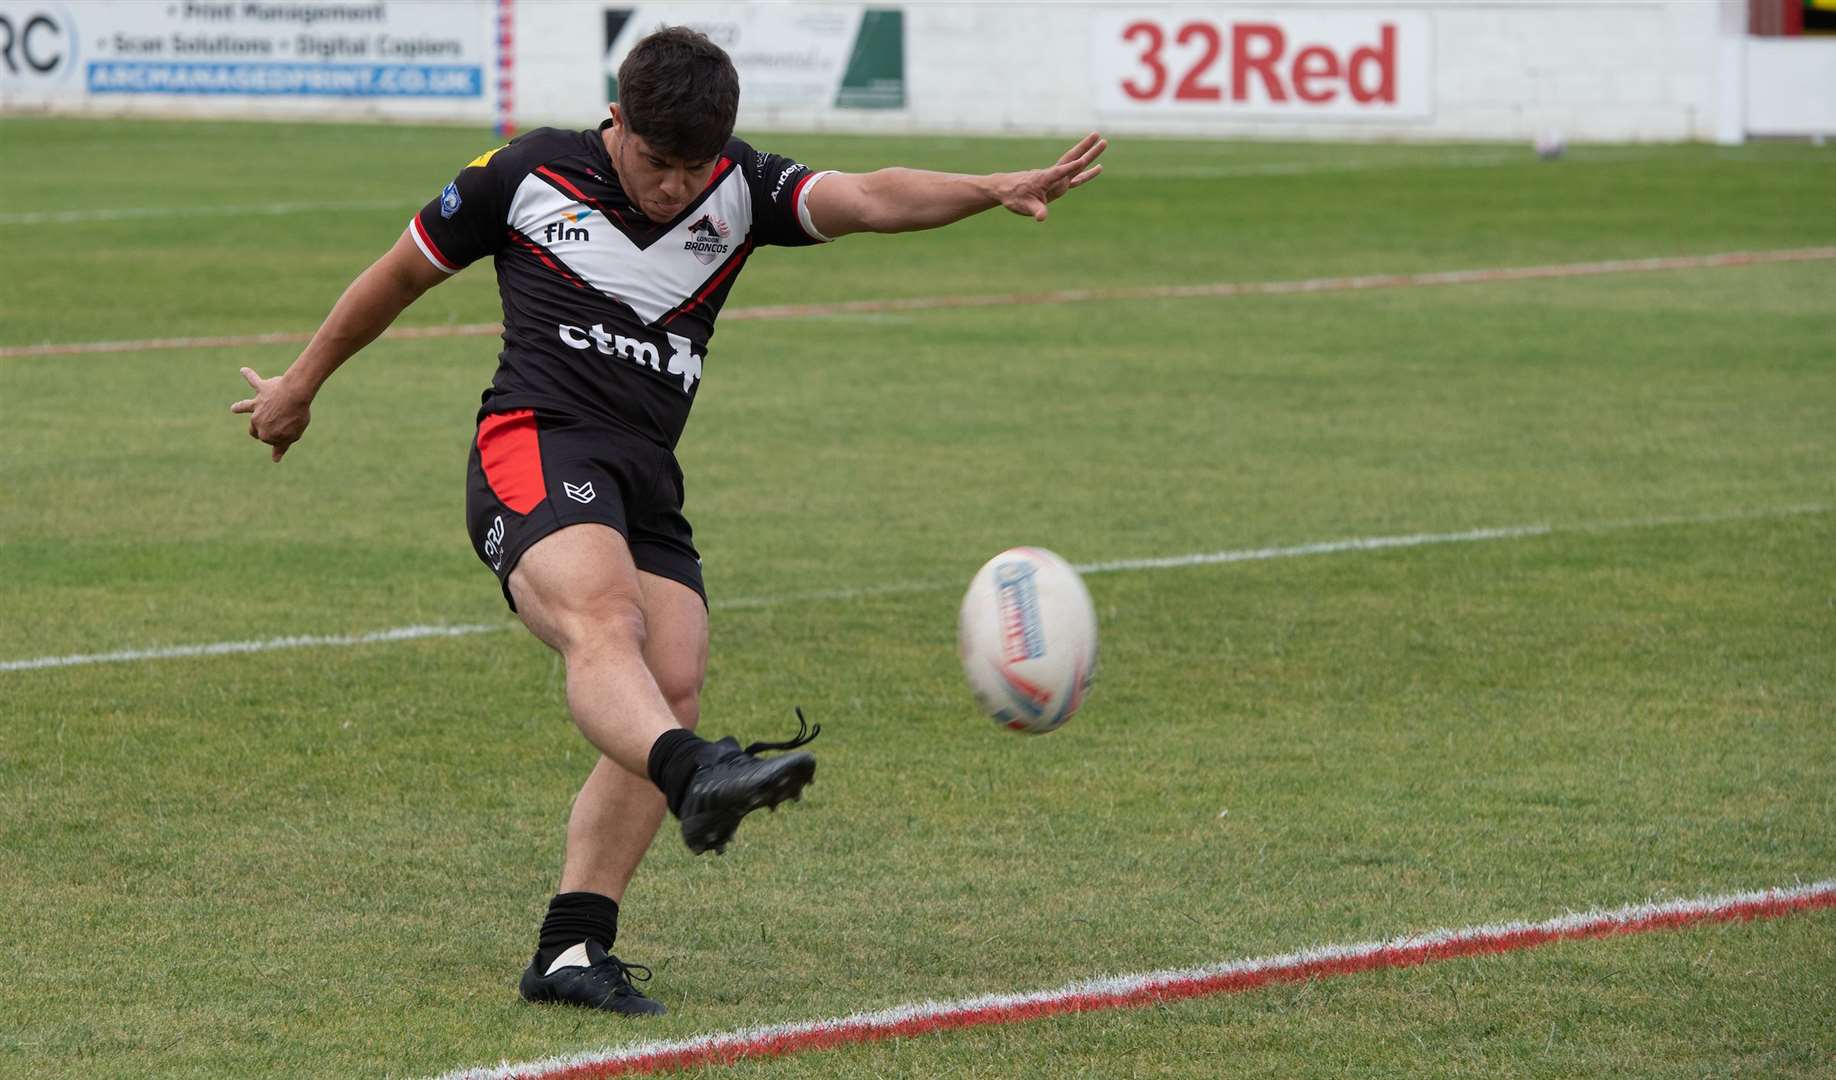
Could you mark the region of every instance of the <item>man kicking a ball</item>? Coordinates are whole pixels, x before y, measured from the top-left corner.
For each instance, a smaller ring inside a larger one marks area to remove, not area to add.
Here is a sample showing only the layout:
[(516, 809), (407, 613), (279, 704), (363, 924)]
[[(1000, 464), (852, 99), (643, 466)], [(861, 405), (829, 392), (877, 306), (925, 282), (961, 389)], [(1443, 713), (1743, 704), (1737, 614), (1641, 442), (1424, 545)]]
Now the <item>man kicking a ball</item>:
[(630, 1015), (665, 1011), (629, 982), (634, 969), (612, 955), (620, 898), (668, 809), (692, 852), (722, 851), (746, 813), (796, 798), (816, 773), (807, 730), (785, 743), (708, 742), (695, 735), (709, 643), (706, 597), (674, 452), (700, 382), (716, 318), (746, 260), (761, 246), (808, 246), (854, 232), (900, 232), (943, 226), (996, 206), (1044, 221), (1048, 203), (1097, 176), (1105, 141), (1089, 134), (1050, 168), (977, 177), (892, 168), (864, 174), (821, 172), (732, 138), (740, 86), (728, 55), (699, 32), (674, 26), (639, 41), (618, 71), (619, 101), (596, 131), (537, 130), (476, 158), (414, 218), (395, 245), (347, 288), (298, 359), (273, 379), (241, 369), (255, 396), (232, 404), (277, 463), (308, 427), (310, 404), (324, 381), (424, 292), (485, 255), (493, 257), (503, 306), (503, 345), (492, 386), (484, 395), (470, 456), (467, 513), (472, 542), (526, 627), (565, 659), (567, 708), (600, 756), (574, 804), (567, 828), (564, 869), (519, 990), (527, 1000), (567, 1002)]

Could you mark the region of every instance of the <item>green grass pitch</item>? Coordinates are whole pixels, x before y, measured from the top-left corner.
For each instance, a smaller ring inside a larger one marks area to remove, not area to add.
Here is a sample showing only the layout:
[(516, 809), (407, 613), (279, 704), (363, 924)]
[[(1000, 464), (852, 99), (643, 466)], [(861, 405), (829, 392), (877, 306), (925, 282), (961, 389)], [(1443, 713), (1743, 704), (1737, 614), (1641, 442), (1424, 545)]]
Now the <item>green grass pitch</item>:
[[(680, 452), (715, 609), (706, 731), (781, 738), (797, 704), (823, 725), (820, 781), (802, 805), (744, 826), (727, 856), (692, 858), (666, 833), (626, 900), (620, 953), (651, 966), (672, 1015), (648, 1025), (519, 1003), (512, 987), (555, 879), (567, 806), (591, 759), (565, 716), (558, 662), (509, 620), (462, 530), (465, 445), (496, 354), (491, 338), (378, 342), (330, 383), (306, 439), (275, 467), (225, 407), (245, 390), (235, 368), (282, 369), (293, 346), (0, 359), (0, 661), (427, 624), (506, 623), (505, 631), (441, 640), (0, 672), (0, 1074), (11, 1076), (396, 1076), (870, 1009), (1601, 906), (1819, 880), (1836, 866), (1836, 262), (1313, 295), (1087, 303), (727, 324)], [(996, 212), (942, 232), (756, 255), (732, 306), (1506, 267), (1836, 244), (1836, 152), (1808, 147), (1578, 147), (1551, 164), (1520, 148), (1116, 140), (1103, 177), (1036, 224)], [(1830, 1076), (1836, 1062), (1836, 919), (1825, 913), (1385, 972), (1169, 1006), (917, 1039), (733, 1067), (746, 1076)], [(493, 139), (456, 128), (0, 119), (0, 346), (311, 329), (349, 279), (396, 238), (408, 215)], [(1091, 576), (1104, 662), (1086, 711), (1048, 738), (1005, 734), (973, 712), (952, 648), (959, 590), (988, 555), (1026, 542), (1083, 562), (1538, 524), (1544, 536)], [(1049, 163), (1069, 140), (793, 137), (755, 140), (824, 168), (901, 163), (973, 172)], [(495, 320), (493, 275), (480, 266), (426, 296), (407, 326)]]

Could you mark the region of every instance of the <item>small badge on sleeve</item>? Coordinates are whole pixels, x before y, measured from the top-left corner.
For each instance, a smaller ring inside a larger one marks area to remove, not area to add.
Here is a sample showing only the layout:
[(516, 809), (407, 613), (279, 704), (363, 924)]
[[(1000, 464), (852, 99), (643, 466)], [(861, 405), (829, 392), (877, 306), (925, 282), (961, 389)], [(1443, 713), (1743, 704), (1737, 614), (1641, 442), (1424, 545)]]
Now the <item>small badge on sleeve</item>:
[(450, 183), (445, 187), (440, 200), (440, 212), (443, 219), (451, 219), (460, 208), (462, 200), (455, 183)]

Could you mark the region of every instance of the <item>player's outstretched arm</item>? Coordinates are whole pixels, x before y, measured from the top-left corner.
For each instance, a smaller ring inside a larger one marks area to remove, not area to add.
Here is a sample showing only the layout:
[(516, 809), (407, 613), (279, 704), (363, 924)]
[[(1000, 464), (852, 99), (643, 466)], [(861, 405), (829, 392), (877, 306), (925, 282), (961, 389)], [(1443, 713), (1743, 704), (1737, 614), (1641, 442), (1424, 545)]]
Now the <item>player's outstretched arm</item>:
[(278, 463), (288, 448), (301, 438), (310, 418), (310, 404), (321, 386), (340, 365), (382, 333), (413, 301), (450, 275), (429, 263), (406, 230), (393, 247), (354, 280), (346, 289), (300, 356), (280, 375), (264, 379), (248, 366), (240, 369), (255, 395), (231, 404), (232, 413), (250, 415), (249, 435), (272, 447), (271, 459)]
[(816, 229), (829, 238), (856, 232), (892, 233), (936, 228), (998, 206), (1039, 221), (1047, 220), (1047, 204), (1100, 175), (1102, 167), (1093, 163), (1109, 144), (1097, 133), (1091, 133), (1062, 155), (1056, 164), (1042, 169), (974, 176), (893, 167), (866, 174), (837, 173), (826, 176), (808, 190), (807, 207)]

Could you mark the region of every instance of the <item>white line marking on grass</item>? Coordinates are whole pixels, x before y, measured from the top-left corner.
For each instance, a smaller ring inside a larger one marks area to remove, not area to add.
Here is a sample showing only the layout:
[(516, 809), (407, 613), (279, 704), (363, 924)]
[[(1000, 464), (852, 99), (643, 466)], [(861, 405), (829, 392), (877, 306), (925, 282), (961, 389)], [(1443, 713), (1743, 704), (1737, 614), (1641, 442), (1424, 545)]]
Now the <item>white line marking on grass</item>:
[(1555, 531), (1551, 525), (1532, 525), (1439, 534), (1418, 534), (1384, 537), (1356, 538), (1291, 546), (1106, 561), (1073, 566), (1080, 573), (1085, 574), (1152, 569), (1163, 569), (1361, 551), (1414, 547), (1435, 544), (1488, 541), (1546, 535)]
[[(0, 359), (117, 353), (125, 352), (243, 348), (281, 344), (303, 344), (311, 340), (314, 331), (277, 331), (255, 334), (203, 336), (0, 347)], [(451, 324), (443, 326), (394, 328), (382, 335), (391, 340), (406, 340), (495, 336), (503, 331), (500, 323), (482, 324)]]
[[(1458, 543), (1471, 543), (1552, 535), (1780, 518), (1829, 513), (1836, 508), (1819, 503), (1724, 513), (1645, 518), (1558, 526), (1540, 524), (1450, 532), (1364, 537), (1282, 546), (1103, 561), (1075, 565), (1080, 574), (1090, 574), (1178, 568)], [(489, 624), (419, 625), (352, 635), (313, 635), (0, 661), (0, 672), (108, 663), (263, 652), (289, 648), (353, 646), (440, 637), (455, 637), (513, 628), (517, 622)], [(715, 610), (759, 609), (807, 602), (844, 601), (965, 587), (965, 582), (911, 582), (790, 592), (712, 601)]]
[[(1479, 284), (1817, 261), (1836, 259), (1836, 246), (1406, 274), (1382, 274), (1271, 281), (1048, 291), (1044, 292), (921, 297), (729, 308), (721, 313), (725, 321), (811, 319), (942, 310), (1103, 302), (1272, 296)], [(191, 349), (242, 348), (273, 344), (297, 344), (310, 340), (312, 331), (280, 331), (271, 333), (0, 346), (0, 359)], [(502, 333), (500, 323), (391, 329), (383, 336), (390, 340), (490, 336)]]
[[(1825, 504), (1804, 504), (1783, 507), (1721, 513), (1657, 517), (1565, 525), (1536, 524), (1451, 532), (1362, 537), (1291, 545), (1112, 560), (1075, 564), (1073, 568), (1084, 575), (1142, 570), (1169, 569), (1367, 551), (1536, 537), (1564, 533), (1592, 532), (1781, 518), (1829, 513), (1836, 508)], [(966, 587), (967, 579), (957, 583), (913, 582), (804, 591), (713, 601), (715, 609), (758, 609), (796, 602), (849, 601), (899, 594)]]
[(345, 210), (360, 211), (395, 209), (416, 209), (425, 204), (394, 199), (365, 201), (272, 203), (230, 206), (134, 207), (0, 213), (0, 226), (16, 226), (102, 222), (149, 219), (236, 216), (275, 216)]
[(351, 646), (445, 637), (453, 637), (504, 630), (516, 623), (440, 625), (417, 625), (352, 635), (301, 635), (255, 640), (225, 642), (6, 661), (0, 662), (0, 671), (18, 671), (93, 664), (265, 652), (306, 647)]
[(1273, 956), (1182, 969), (1088, 979), (1047, 990), (940, 1001), (931, 1000), (827, 1019), (767, 1025), (676, 1040), (649, 1041), (523, 1063), (473, 1067), (444, 1073), (438, 1080), (585, 1080), (732, 1064), (745, 1059), (778, 1056), (957, 1029), (1017, 1023), (1059, 1015), (1122, 1009), (1253, 990), (1270, 984), (1300, 982), (1529, 949), (1547, 944), (1682, 929), (1698, 925), (1777, 918), (1836, 907), (1836, 879), (1814, 883), (1565, 915), (1534, 923), (1508, 922), (1409, 934), (1384, 941), (1319, 947)]
[[(1074, 564), (1073, 569), (1084, 575), (1124, 571), (1163, 569), (1330, 554), (1352, 551), (1413, 547), (1435, 544), (1496, 540), (1548, 534), (1554, 529), (1546, 524), (1437, 534), (1421, 534), (1343, 539), (1290, 546), (1198, 553)], [(715, 609), (754, 609), (778, 606), (785, 603), (867, 599), (880, 596), (929, 591), (967, 585), (966, 581), (949, 586), (936, 582), (904, 582), (873, 586), (837, 588), (728, 599), (711, 603)]]

